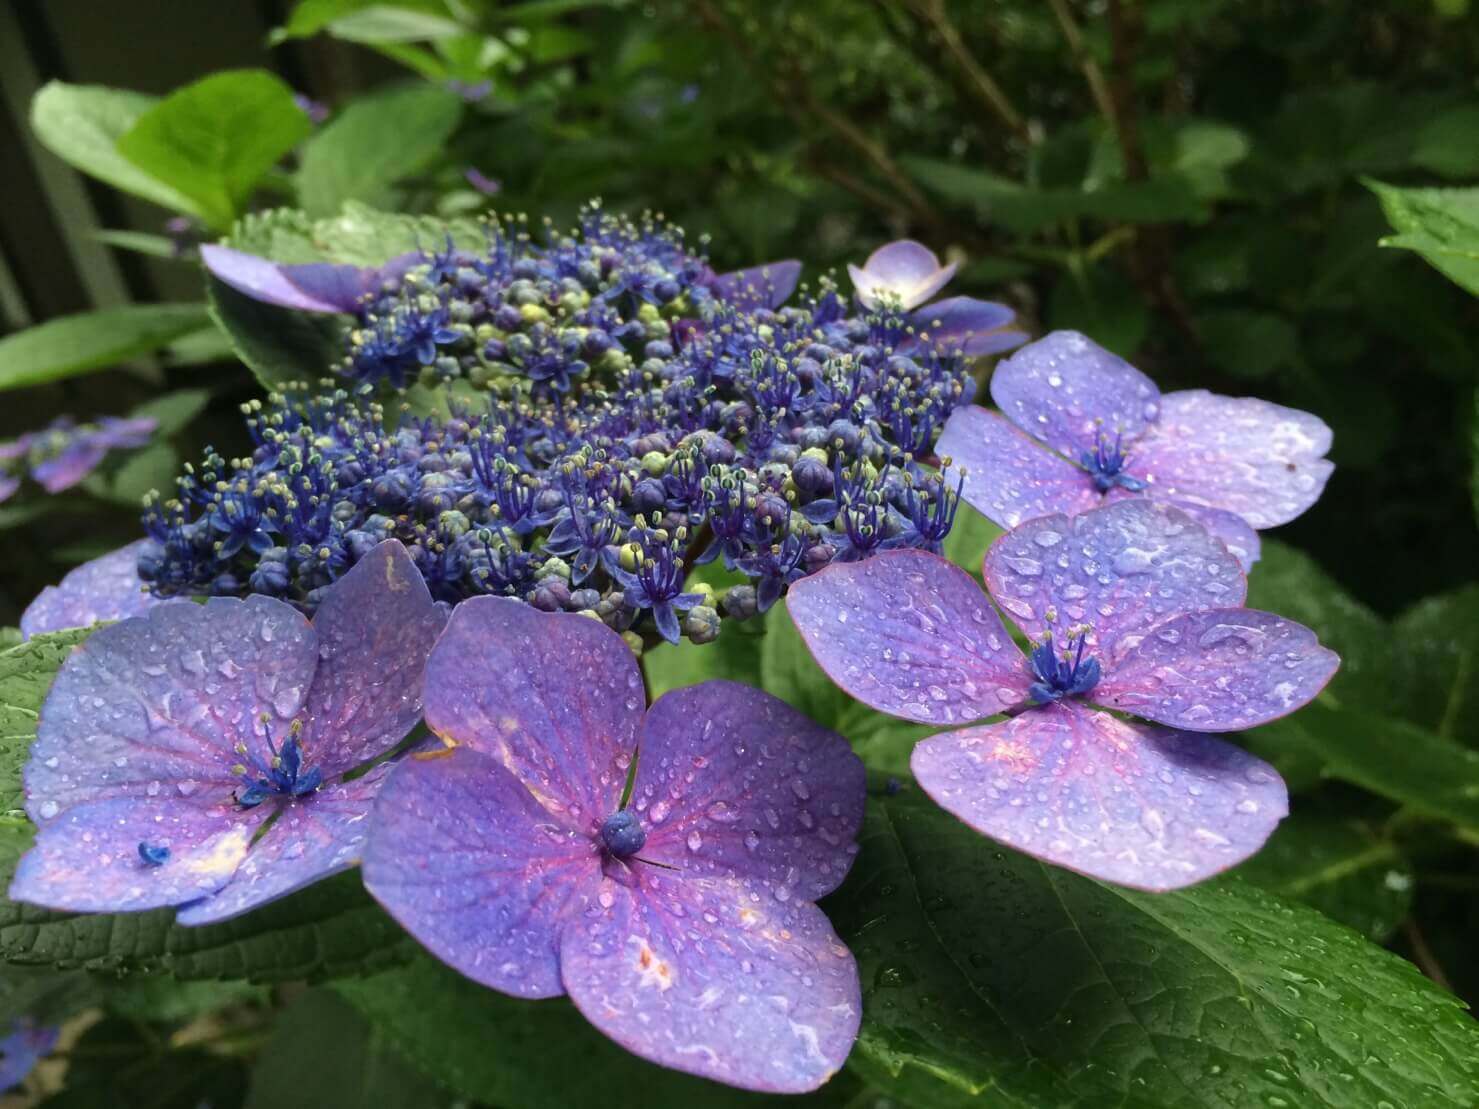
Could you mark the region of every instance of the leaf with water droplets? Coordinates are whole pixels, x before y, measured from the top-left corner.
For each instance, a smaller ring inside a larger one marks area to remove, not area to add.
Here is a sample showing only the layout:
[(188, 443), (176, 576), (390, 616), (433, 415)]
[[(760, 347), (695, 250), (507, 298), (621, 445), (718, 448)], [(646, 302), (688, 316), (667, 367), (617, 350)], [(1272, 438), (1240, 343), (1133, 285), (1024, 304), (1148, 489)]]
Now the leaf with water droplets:
[(1092, 1106), (1361, 1105), (1467, 1106), (1479, 1099), (1479, 1025), (1415, 968), (1309, 909), (1291, 905), (1233, 878), (1170, 893), (1147, 894), (1106, 886), (993, 846), (908, 787), (896, 795), (873, 798), (857, 867), (825, 907), (859, 961), (864, 990), (864, 1022), (849, 1068), (906, 1103), (922, 1105)]
[(0, 653), (0, 813), (17, 812), (23, 807), (21, 772), (35, 738), (39, 711), (57, 671), (76, 645), (86, 639), (93, 629), (79, 628), (34, 636), (21, 644)]

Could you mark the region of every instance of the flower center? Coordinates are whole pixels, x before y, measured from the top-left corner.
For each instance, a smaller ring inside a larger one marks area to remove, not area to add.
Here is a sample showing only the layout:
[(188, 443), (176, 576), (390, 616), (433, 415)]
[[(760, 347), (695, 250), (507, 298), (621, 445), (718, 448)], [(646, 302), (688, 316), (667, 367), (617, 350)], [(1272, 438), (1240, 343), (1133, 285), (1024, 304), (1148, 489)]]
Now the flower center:
[(616, 858), (625, 859), (640, 851), (646, 842), (646, 835), (636, 814), (629, 809), (622, 809), (608, 816), (603, 822), (600, 828), (600, 837), (605, 848)]
[(1101, 667), (1096, 658), (1084, 656), (1086, 635), (1069, 636), (1061, 654), (1057, 652), (1051, 635), (1035, 646), (1030, 655), (1030, 669), (1035, 680), (1029, 687), (1029, 694), (1036, 703), (1056, 702), (1067, 696), (1080, 696), (1089, 692), (1097, 685), (1101, 675)]
[(1122, 445), (1122, 435), (1117, 432), (1112, 441), (1104, 430), (1099, 429), (1094, 450), (1082, 452), (1080, 461), (1100, 492), (1105, 493), (1117, 485), (1133, 492), (1143, 491), (1145, 482), (1122, 471), (1129, 458)]
[[(254, 807), (271, 797), (298, 798), (313, 792), (322, 784), (322, 773), (317, 767), (304, 769), (299, 735), (302, 727), (301, 720), (295, 720), (289, 730), (289, 734), (280, 749), (274, 745), (270, 729), (265, 730), (267, 741), (272, 757), (267, 767), (262, 767), (254, 760), (250, 767), (245, 764), (237, 764), (232, 771), (244, 781), (246, 788), (237, 793), (236, 800), (241, 809)], [(239, 745), (236, 750), (243, 755), (247, 753), (245, 745)]]

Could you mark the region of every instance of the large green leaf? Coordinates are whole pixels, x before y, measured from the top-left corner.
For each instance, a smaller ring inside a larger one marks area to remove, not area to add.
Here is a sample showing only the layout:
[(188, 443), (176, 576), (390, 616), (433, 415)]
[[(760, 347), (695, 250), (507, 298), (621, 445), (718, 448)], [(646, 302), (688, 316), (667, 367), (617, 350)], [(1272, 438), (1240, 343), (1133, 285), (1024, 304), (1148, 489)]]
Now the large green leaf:
[(1238, 876), (1283, 897), (1307, 903), (1324, 914), (1359, 931), (1378, 943), (1390, 938), (1411, 907), (1415, 879), (1411, 866), (1394, 843), (1378, 836), (1362, 823), (1298, 809), (1281, 823), (1262, 850), (1237, 869)]
[(420, 83), (393, 89), (355, 101), (304, 146), (298, 178), (300, 204), (312, 215), (329, 216), (338, 212), (346, 201), (355, 200), (384, 204), (394, 199), (389, 187), (417, 172), (440, 152), (461, 118), (462, 102), (456, 95), (432, 85)]
[(140, 93), (97, 86), (77, 86), (54, 81), (41, 88), (31, 104), (31, 124), (41, 142), (70, 165), (109, 184), (174, 211), (202, 215), (195, 201), (175, 187), (138, 167), (118, 150), (118, 140), (147, 112), (158, 103), (158, 98)]
[(91, 629), (81, 628), (38, 635), (18, 645), (0, 652), (0, 816), (18, 816), (23, 808), (21, 773), (36, 733), (40, 709), (57, 670), (76, 646), (90, 634)]
[(1479, 585), (1473, 585), (1422, 600), (1395, 621), (1396, 650), (1392, 654), (1397, 700), (1389, 711), (1433, 731), (1439, 736), (1479, 747)]
[(151, 304), (110, 308), (60, 317), (0, 339), (0, 390), (37, 385), (87, 373), (163, 348), (176, 339), (210, 325), (204, 304)]
[(437, 0), (303, 0), (295, 6), (285, 26), (273, 32), (273, 41), (311, 36), (325, 30), (345, 40), (377, 45), (422, 41), (462, 33), (464, 28), (448, 16), (446, 3)]
[(1376, 193), (1389, 222), (1400, 234), (1382, 240), (1382, 245), (1412, 250), (1420, 254), (1435, 268), (1472, 293), (1479, 294), (1479, 188), (1403, 188), (1368, 180), (1367, 185)]
[(997, 847), (940, 810), (917, 790), (873, 798), (854, 873), (824, 906), (858, 958), (864, 993), (864, 1022), (849, 1066), (907, 1104), (931, 1106), (1132, 1106), (1471, 1105), (1479, 1095), (1479, 1028), (1456, 1001), (1421, 976), (1415, 968), (1309, 909), (1289, 904), (1233, 878), (1173, 893), (1149, 894), (1108, 887)]
[(229, 337), (233, 350), (266, 390), (276, 390), (291, 382), (313, 383), (330, 376), (344, 352), (345, 321), (337, 316), (305, 313), (262, 303), (210, 276), (207, 288), (211, 319)]
[(118, 141), (118, 150), (138, 168), (193, 199), (201, 217), (216, 228), (228, 227), (264, 174), (311, 131), (309, 119), (295, 103), (291, 89), (276, 76), (262, 69), (218, 72), (174, 92), (142, 115)]

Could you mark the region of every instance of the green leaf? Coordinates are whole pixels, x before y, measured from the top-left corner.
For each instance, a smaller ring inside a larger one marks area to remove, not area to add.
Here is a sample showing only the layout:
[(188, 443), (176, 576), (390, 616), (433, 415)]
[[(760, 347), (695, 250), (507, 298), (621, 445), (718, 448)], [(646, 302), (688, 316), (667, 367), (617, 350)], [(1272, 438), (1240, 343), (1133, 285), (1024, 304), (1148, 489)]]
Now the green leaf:
[[(534, 1001), (519, 999), (479, 986), (426, 955), (419, 954), (402, 967), (372, 977), (335, 983), (335, 987), (408, 1058), (467, 1098), (514, 1109), (554, 1109), (603, 1104), (623, 1091), (639, 1091), (645, 1109), (703, 1109), (764, 1104), (764, 1098), (640, 1061), (595, 1030), (565, 997)], [(806, 1098), (786, 1102), (805, 1107)]]
[(204, 389), (181, 389), (147, 401), (135, 407), (129, 414), (131, 418), (146, 418), (155, 419), (157, 426), (155, 434), (160, 437), (166, 437), (174, 434), (186, 427), (209, 404), (211, 393)]
[(943, 547), (944, 556), (956, 565), (970, 573), (978, 582), (982, 582), (983, 562), (985, 554), (990, 546), (1004, 531), (963, 500), (959, 505), (955, 522), (945, 540)]
[(390, 186), (417, 172), (441, 151), (459, 122), (463, 105), (456, 95), (434, 86), (420, 83), (392, 89), (354, 102), (305, 144), (297, 179), (301, 204), (311, 215), (328, 216), (337, 213), (347, 200), (381, 203), (392, 201)]
[(120, 462), (110, 463), (105, 471), (96, 471), (85, 479), (83, 486), (88, 492), (114, 503), (136, 508), (146, 494), (158, 490), (171, 495), (176, 488), (175, 481), (180, 472), (180, 457), (175, 448), (166, 442), (154, 442), (132, 453)]
[(1361, 822), (1297, 811), (1281, 823), (1261, 852), (1236, 869), (1237, 876), (1287, 899), (1301, 901), (1379, 943), (1389, 939), (1411, 908), (1415, 878), (1411, 866), (1393, 843), (1379, 837)]
[[(252, 1072), (245, 1109), (277, 1109), (291, 1105), (312, 1106), (316, 1109), (420, 1109), (449, 1104), (451, 1099), (429, 1088), (431, 1082), (386, 1048), (382, 1034), (343, 998), (330, 989), (314, 989), (298, 997), (276, 1019), (272, 1037), (260, 1054)], [(311, 1065), (305, 1065), (305, 1054), (311, 1054)]]
[(1194, 322), (1212, 362), (1232, 376), (1254, 379), (1266, 377), (1298, 366), (1300, 357), (1297, 333), (1292, 324), (1281, 316), (1268, 312), (1237, 309), (1214, 309), (1199, 314)]
[(276, 390), (291, 382), (313, 383), (332, 375), (334, 365), (343, 357), (346, 322), (337, 316), (298, 312), (257, 301), (211, 277), (206, 288), (212, 321), (229, 337), (233, 350), (266, 390)]
[(677, 644), (663, 643), (643, 652), (642, 663), (650, 697), (654, 699), (669, 691), (713, 679), (724, 679), (760, 687), (760, 654), (764, 636), (763, 621), (756, 619), (743, 622), (725, 620), (719, 640), (708, 644), (696, 645), (686, 639)]
[(1470, 103), (1447, 109), (1422, 123), (1418, 129), (1412, 160), (1414, 164), (1451, 179), (1470, 179), (1479, 174), (1479, 144), (1474, 140), (1479, 133), (1479, 105)]
[(19, 815), (23, 807), (21, 772), (35, 736), (40, 707), (59, 668), (75, 647), (89, 635), (92, 629), (82, 628), (37, 635), (22, 643), (0, 652), (0, 815)]
[(269, 990), (265, 987), (238, 981), (217, 982), (206, 980), (181, 982), (168, 975), (145, 975), (126, 978), (107, 997), (108, 1012), (135, 1020), (158, 1023), (183, 1023), (229, 1008), (267, 1004), (271, 1001)]
[(52, 81), (36, 94), (31, 107), (31, 124), (41, 143), (70, 165), (117, 188), (150, 201), (172, 211), (202, 215), (194, 201), (168, 183), (140, 169), (118, 150), (118, 140), (147, 112), (158, 103), (158, 98), (134, 92), (97, 86), (78, 86)]
[(845, 886), (823, 906), (859, 960), (865, 1017), (849, 1067), (905, 1104), (931, 1106), (1263, 1105), (1468, 1105), (1479, 1097), (1479, 1024), (1413, 967), (1309, 909), (1291, 905), (1234, 878), (1171, 893), (1147, 894), (1103, 885), (994, 846), (910, 788), (872, 800), (857, 863)]
[(1441, 272), (1471, 293), (1479, 295), (1479, 187), (1462, 189), (1402, 188), (1367, 179), (1366, 184), (1378, 197), (1389, 222), (1399, 232), (1398, 236), (1382, 240), (1382, 245), (1414, 250)]
[(210, 325), (204, 304), (151, 304), (110, 308), (60, 317), (0, 339), (0, 391), (52, 382), (107, 367), (159, 349), (186, 334)]
[(1396, 700), (1390, 711), (1443, 737), (1479, 746), (1479, 585), (1473, 585), (1422, 600), (1396, 620), (1393, 665)]
[(295, 104), (291, 88), (266, 70), (236, 70), (216, 73), (178, 90), (144, 113), (118, 141), (118, 150), (134, 165), (192, 198), (202, 218), (214, 227), (228, 227), (262, 177), (312, 129), (307, 117)]
[(1131, 283), (1105, 266), (1095, 266), (1079, 274), (1070, 271), (1062, 274), (1054, 286), (1048, 306), (1048, 320), (1053, 328), (1078, 330), (1094, 337), (1096, 342), (1125, 357), (1132, 356), (1148, 332), (1150, 317), (1144, 301)]
[(125, 230), (109, 230), (105, 229), (93, 233), (93, 238), (109, 246), (154, 257), (178, 260), (181, 256), (174, 240), (166, 236), (144, 232)]
[(209, 1051), (199, 1045), (173, 1046), (170, 1039), (141, 1023), (112, 1016), (89, 1026), (69, 1050), (65, 1088), (45, 1101), (46, 1109), (85, 1109), (104, 1104), (116, 1109), (198, 1109), (202, 1104), (229, 1109), (240, 1105), (245, 1075), (244, 1062), (232, 1054)]

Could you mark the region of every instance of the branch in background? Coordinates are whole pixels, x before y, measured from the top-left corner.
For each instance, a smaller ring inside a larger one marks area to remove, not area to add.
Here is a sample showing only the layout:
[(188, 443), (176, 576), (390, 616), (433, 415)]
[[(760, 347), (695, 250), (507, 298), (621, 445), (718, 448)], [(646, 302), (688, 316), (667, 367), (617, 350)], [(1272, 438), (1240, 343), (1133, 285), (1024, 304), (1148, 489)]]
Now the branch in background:
[(990, 114), (999, 119), (1014, 134), (1030, 144), (1037, 138), (1023, 116), (1017, 110), (1006, 93), (971, 53), (959, 29), (949, 16), (944, 0), (905, 0), (905, 6), (935, 37), (943, 48), (954, 70), (957, 86), (968, 98), (976, 101)]
[(1109, 87), (1097, 62), (1089, 51), (1078, 26), (1068, 8), (1066, 0), (1048, 0), (1074, 60), (1082, 72), (1098, 109), (1112, 127), (1116, 127), (1115, 107)]

